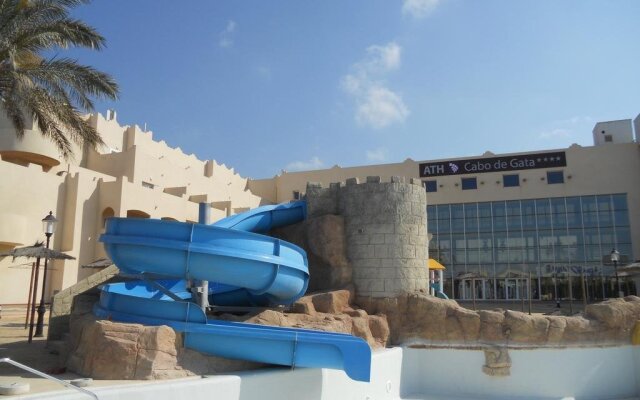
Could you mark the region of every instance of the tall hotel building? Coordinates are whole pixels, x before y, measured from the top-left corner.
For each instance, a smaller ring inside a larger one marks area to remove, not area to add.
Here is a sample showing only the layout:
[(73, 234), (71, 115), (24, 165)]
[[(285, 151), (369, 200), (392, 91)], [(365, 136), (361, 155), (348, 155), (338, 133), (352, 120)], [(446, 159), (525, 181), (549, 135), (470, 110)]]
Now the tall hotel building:
[[(286, 201), (303, 195), (307, 180), (327, 185), (353, 177), (380, 176), (383, 180), (395, 176), (422, 179), (427, 195), (428, 230), (430, 234), (429, 255), (446, 266), (444, 288), (447, 295), (454, 299), (508, 300), (529, 298), (543, 300), (581, 296), (583, 282), (589, 298), (615, 297), (617, 293), (615, 274), (610, 255), (614, 249), (620, 253), (620, 267), (640, 257), (640, 146), (634, 138), (634, 130), (640, 133), (640, 116), (634, 120), (599, 122), (593, 129), (594, 146), (585, 147), (573, 144), (570, 148), (507, 154), (495, 154), (488, 152), (479, 157), (419, 161), (407, 160), (403, 163), (345, 168), (335, 167), (325, 170), (285, 173), (268, 180), (250, 181), (249, 186), (253, 193), (273, 202)], [(632, 280), (622, 278), (625, 293), (637, 293)]]

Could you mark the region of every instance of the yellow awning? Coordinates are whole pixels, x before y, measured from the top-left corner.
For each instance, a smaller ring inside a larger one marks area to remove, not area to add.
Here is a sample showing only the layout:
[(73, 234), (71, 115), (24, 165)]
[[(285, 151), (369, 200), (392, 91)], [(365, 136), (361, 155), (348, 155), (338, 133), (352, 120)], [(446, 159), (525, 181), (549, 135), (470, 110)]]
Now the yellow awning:
[(428, 262), (428, 266), (429, 270), (445, 270), (446, 268), (444, 266), (434, 259), (429, 259)]

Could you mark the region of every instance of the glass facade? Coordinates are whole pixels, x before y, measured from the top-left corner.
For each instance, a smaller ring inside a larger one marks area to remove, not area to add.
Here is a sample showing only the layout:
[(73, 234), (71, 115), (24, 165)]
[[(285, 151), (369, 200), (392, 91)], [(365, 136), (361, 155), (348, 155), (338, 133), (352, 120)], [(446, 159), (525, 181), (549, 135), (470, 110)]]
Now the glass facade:
[(610, 297), (614, 290), (612, 285), (613, 267), (609, 266), (609, 255), (613, 248), (617, 249), (624, 259), (633, 260), (626, 194), (601, 195), (453, 204), (430, 205), (427, 209), (428, 230), (433, 236), (429, 244), (430, 256), (447, 266), (445, 291), (451, 298), (504, 299), (527, 298), (549, 300), (581, 295), (583, 283), (590, 299)]

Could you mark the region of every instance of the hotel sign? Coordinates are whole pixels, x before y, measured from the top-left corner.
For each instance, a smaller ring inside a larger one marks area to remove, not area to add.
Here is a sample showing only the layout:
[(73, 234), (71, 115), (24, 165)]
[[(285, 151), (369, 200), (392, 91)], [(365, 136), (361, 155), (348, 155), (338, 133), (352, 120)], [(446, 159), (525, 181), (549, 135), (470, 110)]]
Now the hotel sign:
[(454, 175), (486, 173), (491, 172), (502, 172), (519, 170), (562, 167), (566, 166), (566, 159), (565, 152), (549, 152), (545, 153), (538, 153), (500, 157), (482, 158), (455, 160), (439, 162), (421, 163), (419, 166), (419, 171), (420, 177), (432, 177)]

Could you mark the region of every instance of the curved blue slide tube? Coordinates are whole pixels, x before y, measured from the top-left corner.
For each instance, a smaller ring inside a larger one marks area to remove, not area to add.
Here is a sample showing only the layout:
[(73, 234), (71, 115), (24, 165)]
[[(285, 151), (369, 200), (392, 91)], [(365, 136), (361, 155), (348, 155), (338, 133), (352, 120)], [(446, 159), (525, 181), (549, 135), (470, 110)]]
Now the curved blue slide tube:
[(140, 281), (103, 285), (99, 304), (95, 305), (94, 312), (97, 316), (125, 322), (135, 322), (150, 325), (167, 325), (184, 334), (184, 346), (207, 354), (273, 364), (305, 367), (343, 369), (353, 380), (370, 381), (370, 348), (364, 340), (350, 335), (207, 319), (206, 315), (192, 300), (184, 279), (210, 280), (210, 298), (217, 304), (231, 304), (235, 302), (254, 304), (291, 304), (305, 293), (309, 279), (306, 253), (301, 248), (284, 241), (255, 233), (301, 221), (306, 217), (306, 202), (295, 202), (273, 206), (265, 206), (226, 218), (213, 225), (206, 225), (147, 219), (111, 218), (107, 221), (106, 232), (100, 239), (112, 261), (125, 273), (161, 275), (168, 278), (151, 282)]

